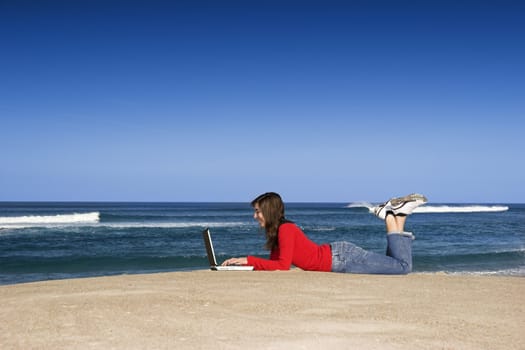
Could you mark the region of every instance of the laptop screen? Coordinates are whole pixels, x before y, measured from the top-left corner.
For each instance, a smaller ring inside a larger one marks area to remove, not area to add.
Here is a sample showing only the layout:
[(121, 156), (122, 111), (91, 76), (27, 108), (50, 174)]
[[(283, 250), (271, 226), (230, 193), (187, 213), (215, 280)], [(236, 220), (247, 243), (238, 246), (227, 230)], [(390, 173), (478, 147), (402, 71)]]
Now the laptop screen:
[(207, 228), (203, 230), (202, 235), (203, 233), (203, 238), (206, 248), (206, 250), (210, 266), (217, 266), (217, 264), (214, 252), (213, 245), (211, 239), (211, 234), (209, 228)]

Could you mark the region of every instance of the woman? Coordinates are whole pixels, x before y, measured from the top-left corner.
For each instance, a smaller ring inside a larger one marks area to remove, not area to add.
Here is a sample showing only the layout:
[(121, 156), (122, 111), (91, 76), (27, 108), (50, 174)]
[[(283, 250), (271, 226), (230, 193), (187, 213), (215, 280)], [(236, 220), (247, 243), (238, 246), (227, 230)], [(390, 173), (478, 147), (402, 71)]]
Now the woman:
[(367, 251), (349, 242), (336, 242), (329, 244), (319, 245), (313, 242), (292, 222), (285, 219), (284, 204), (280, 196), (272, 191), (261, 195), (254, 199), (251, 204), (254, 209), (254, 217), (265, 230), (266, 234), (266, 248), (271, 251), (269, 260), (251, 256), (227, 259), (222, 265), (253, 265), (255, 270), (289, 270), (292, 265), (308, 271), (325, 271), (353, 273), (382, 274), (406, 274), (412, 271), (412, 241), (415, 237), (410, 233), (404, 231), (406, 216), (411, 214), (415, 208), (427, 202), (426, 198), (419, 194), (412, 194), (404, 197), (394, 198), (374, 208), (374, 215), (385, 221), (387, 236), (387, 250), (385, 255)]

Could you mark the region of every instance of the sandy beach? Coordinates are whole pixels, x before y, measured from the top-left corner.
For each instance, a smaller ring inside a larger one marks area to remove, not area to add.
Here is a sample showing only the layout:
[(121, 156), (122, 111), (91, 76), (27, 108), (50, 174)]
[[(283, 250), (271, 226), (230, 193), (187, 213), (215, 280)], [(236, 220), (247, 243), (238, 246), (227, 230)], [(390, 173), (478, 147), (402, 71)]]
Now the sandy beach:
[(2, 318), (0, 325), (0, 343), (3, 349), (92, 349), (311, 349), (328, 348), (393, 349), (524, 349), (525, 302), (525, 279), (517, 277), (479, 276), (455, 276), (440, 274), (413, 274), (406, 276), (378, 276), (307, 272), (294, 270), (283, 272), (223, 272), (199, 271), (62, 280), (1, 286)]

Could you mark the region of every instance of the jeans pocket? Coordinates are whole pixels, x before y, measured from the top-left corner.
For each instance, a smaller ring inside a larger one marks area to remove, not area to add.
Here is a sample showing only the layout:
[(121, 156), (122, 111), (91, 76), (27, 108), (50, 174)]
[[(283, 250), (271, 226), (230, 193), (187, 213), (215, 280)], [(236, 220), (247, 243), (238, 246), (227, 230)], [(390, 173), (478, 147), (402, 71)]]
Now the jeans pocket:
[(344, 272), (346, 263), (346, 261), (345, 246), (347, 242), (336, 242), (331, 244), (332, 252), (332, 271), (335, 272)]

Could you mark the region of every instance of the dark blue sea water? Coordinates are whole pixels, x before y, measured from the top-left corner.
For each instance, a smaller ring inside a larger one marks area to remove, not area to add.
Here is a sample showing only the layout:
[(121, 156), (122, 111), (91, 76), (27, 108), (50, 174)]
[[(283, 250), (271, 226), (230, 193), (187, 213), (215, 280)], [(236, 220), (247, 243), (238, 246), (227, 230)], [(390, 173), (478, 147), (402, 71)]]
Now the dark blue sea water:
[[(231, 256), (257, 255), (265, 257), (269, 253), (263, 249), (264, 237), (252, 217), (252, 210), (248, 203), (35, 203), (1, 202), (0, 207), (0, 285), (42, 280), (92, 276), (200, 269), (208, 267), (201, 231), (205, 227), (211, 227), (216, 252), (220, 261)], [(441, 272), (467, 274), (495, 274), (525, 276), (525, 204), (437, 204), (429, 203), (407, 219), (406, 229), (416, 235), (413, 248), (415, 272)], [(310, 238), (319, 243), (347, 240), (374, 251), (385, 252), (384, 223), (371, 214), (366, 203), (288, 203), (286, 216), (301, 226)]]

